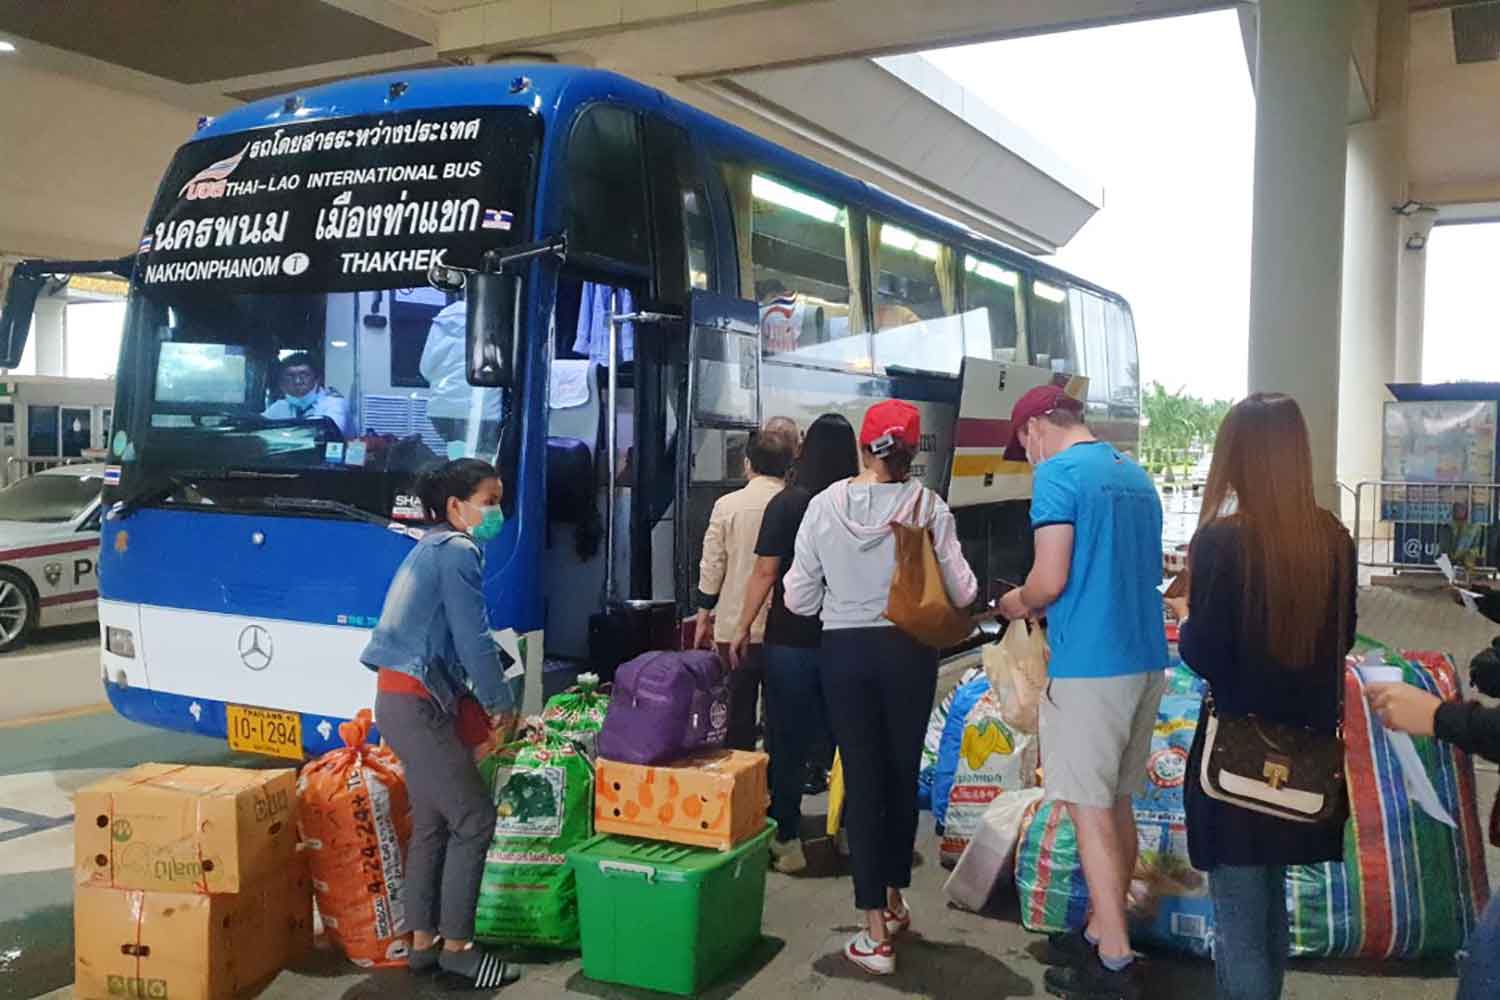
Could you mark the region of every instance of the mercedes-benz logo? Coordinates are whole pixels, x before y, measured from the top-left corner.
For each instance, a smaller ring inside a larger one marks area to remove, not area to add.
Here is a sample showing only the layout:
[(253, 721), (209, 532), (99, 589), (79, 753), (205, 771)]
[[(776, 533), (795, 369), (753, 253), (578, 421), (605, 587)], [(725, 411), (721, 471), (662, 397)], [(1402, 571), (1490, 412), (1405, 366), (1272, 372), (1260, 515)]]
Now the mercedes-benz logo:
[(258, 625), (249, 625), (244, 628), (238, 637), (237, 650), (243, 664), (251, 670), (258, 671), (266, 669), (272, 661), (275, 647), (270, 633), (264, 628)]

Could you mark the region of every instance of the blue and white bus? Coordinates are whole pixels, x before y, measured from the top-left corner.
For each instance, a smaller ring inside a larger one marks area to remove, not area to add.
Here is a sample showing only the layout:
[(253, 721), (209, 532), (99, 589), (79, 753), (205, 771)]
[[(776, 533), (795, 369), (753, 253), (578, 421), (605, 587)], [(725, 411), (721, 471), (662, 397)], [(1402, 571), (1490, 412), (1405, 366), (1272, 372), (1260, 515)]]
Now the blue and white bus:
[[(1125, 300), (617, 75), (562, 66), (487, 66), (392, 74), (340, 82), (249, 105), (204, 124), (171, 160), (133, 260), (113, 265), (132, 276), (110, 450), (100, 583), (104, 684), (117, 711), (143, 723), (227, 738), (233, 746), (295, 756), (333, 747), (338, 723), (373, 700), (373, 678), (357, 661), (393, 573), (421, 526), (411, 487), (419, 471), (449, 456), (495, 459), (506, 481), (506, 529), (487, 549), (485, 585), (494, 629), (524, 666), (531, 709), (551, 668), (616, 661), (689, 610), (701, 533), (714, 499), (740, 484), (747, 429), (777, 414), (806, 423), (832, 409), (857, 419), (874, 398), (901, 397), (923, 408), (922, 476), (951, 497), (970, 556), (991, 597), (1029, 561), (1026, 470), (1000, 457), (1015, 392), (1051, 379), (1086, 397), (1095, 429), (1130, 449), (1137, 438), (1139, 387), (1134, 329)], [(36, 262), (17, 271), (0, 331), (0, 354), (19, 352), (28, 284), (54, 268)]]

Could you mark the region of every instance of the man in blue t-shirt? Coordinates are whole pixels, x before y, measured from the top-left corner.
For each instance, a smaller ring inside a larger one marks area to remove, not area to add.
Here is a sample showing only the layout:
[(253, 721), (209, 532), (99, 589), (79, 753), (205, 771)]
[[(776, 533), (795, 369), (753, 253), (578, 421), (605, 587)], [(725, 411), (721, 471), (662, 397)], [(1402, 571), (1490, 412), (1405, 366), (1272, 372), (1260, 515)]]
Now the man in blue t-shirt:
[(1159, 585), (1162, 575), (1162, 511), (1153, 482), (1133, 460), (1092, 435), (1083, 420), (1083, 405), (1055, 385), (1032, 388), (1014, 406), (1007, 460), (1027, 460), (1035, 467), (1031, 514), (1036, 558), (1024, 585), (1003, 596), (1000, 609), (1010, 621), (1047, 615), (1051, 648), (1048, 691), (1040, 706), (1040, 740), (1046, 797), (1064, 803), (1075, 825), (1093, 912), (1085, 929), (1051, 937), (1049, 949), (1057, 968), (1047, 970), (1047, 985), (1060, 995), (1136, 999), (1142, 990), (1131, 969), (1132, 954), (1126, 924), (1126, 897), (1138, 850), (1130, 796), (1143, 786), (1158, 707), (1166, 682), (1167, 653)]

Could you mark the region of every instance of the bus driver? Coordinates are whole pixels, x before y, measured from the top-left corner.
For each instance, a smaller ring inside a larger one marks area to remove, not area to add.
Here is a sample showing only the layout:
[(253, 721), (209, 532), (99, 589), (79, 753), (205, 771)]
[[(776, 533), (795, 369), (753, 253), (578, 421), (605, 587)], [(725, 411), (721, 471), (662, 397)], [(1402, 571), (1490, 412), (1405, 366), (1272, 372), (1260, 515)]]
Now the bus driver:
[(284, 358), (280, 364), (276, 383), (283, 397), (274, 401), (263, 411), (264, 418), (276, 420), (314, 420), (325, 416), (336, 424), (341, 434), (348, 435), (349, 407), (345, 398), (323, 385), (322, 375), (310, 354), (306, 352), (299, 352)]

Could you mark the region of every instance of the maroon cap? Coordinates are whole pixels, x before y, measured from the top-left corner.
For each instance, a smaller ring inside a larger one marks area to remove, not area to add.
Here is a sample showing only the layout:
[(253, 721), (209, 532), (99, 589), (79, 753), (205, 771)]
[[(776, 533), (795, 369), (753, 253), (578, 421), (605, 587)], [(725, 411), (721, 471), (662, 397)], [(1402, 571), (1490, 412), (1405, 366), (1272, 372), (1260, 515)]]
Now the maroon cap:
[(865, 413), (859, 439), (861, 446), (868, 446), (887, 435), (907, 448), (915, 450), (918, 446), (920, 431), (920, 415), (918, 410), (909, 403), (892, 399), (873, 404)]
[(1061, 409), (1083, 414), (1083, 403), (1070, 396), (1059, 386), (1047, 384), (1028, 390), (1016, 403), (1012, 410), (1009, 442), (1004, 453), (1004, 459), (1012, 461), (1026, 460), (1025, 448), (1020, 441), (1020, 433), (1030, 419)]

